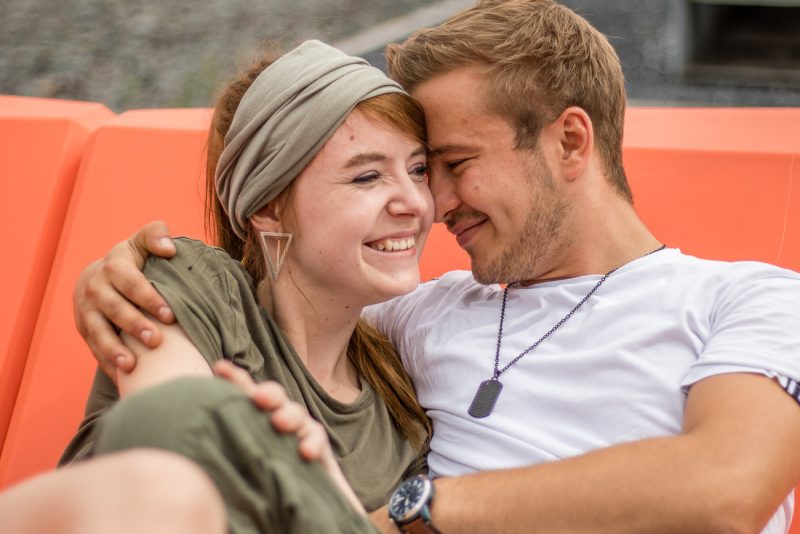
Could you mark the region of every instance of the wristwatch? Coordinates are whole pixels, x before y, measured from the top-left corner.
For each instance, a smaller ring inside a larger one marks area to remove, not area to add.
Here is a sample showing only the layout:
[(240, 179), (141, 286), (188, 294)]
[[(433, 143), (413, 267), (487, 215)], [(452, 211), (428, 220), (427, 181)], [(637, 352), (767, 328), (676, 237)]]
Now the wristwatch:
[(430, 507), (434, 494), (434, 487), (432, 482), (426, 475), (417, 475), (405, 481), (395, 489), (390, 498), (388, 508), (390, 518), (403, 534), (439, 534), (439, 531), (431, 523)]

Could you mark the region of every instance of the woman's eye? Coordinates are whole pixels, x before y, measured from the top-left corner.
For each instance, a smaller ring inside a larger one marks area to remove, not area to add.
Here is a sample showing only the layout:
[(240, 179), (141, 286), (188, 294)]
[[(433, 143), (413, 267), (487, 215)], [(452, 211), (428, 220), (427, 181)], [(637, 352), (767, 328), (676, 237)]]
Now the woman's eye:
[(380, 175), (376, 172), (368, 172), (357, 177), (353, 179), (353, 183), (359, 184), (363, 184), (370, 183), (378, 179)]
[(413, 180), (419, 182), (424, 182), (428, 180), (428, 169), (427, 165), (421, 164), (416, 166), (411, 170), (410, 174)]

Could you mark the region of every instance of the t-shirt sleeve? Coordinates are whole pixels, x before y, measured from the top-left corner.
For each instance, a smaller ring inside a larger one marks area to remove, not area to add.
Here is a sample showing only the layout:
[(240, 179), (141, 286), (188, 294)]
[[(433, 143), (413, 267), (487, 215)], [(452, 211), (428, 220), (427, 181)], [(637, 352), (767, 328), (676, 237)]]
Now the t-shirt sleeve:
[[(278, 330), (272, 321), (263, 319), (255, 298), (250, 277), (237, 262), (221, 249), (207, 246), (201, 242), (180, 237), (175, 240), (177, 254), (169, 259), (149, 257), (143, 272), (173, 309), (178, 322), (209, 365), (220, 359), (228, 359), (247, 370), (255, 379), (261, 379), (264, 367), (263, 357), (253, 344), (250, 325), (258, 325), (251, 330), (264, 338), (269, 337), (269, 329)], [(62, 455), (58, 465), (71, 463), (91, 456), (97, 422), (104, 412), (119, 399), (118, 389), (110, 378), (98, 367), (87, 402), (84, 417), (77, 432)]]
[(759, 373), (772, 378), (782, 376), (796, 380), (800, 379), (800, 292), (800, 274), (764, 265), (763, 267), (751, 267), (746, 276), (734, 276), (726, 287), (718, 293), (709, 318), (710, 335), (696, 363), (692, 365), (683, 382), (684, 389), (704, 378), (722, 373), (743, 372)]
[(94, 442), (94, 434), (97, 421), (104, 412), (119, 399), (119, 394), (115, 384), (98, 366), (96, 370), (93, 382), (85, 409), (84, 418), (79, 427), (78, 431), (67, 446), (58, 463), (61, 466), (88, 458), (91, 454), (92, 446)]
[(420, 285), (417, 289), (410, 293), (379, 304), (366, 307), (361, 315), (378, 330), (386, 336), (399, 352), (404, 367), (413, 380), (418, 369), (417, 363), (417, 355), (422, 344), (422, 334), (415, 321), (415, 311), (425, 307), (425, 301), (430, 289), (426, 284), (433, 284), (433, 281)]
[(190, 239), (180, 238), (175, 240), (177, 252), (170, 260), (150, 256), (143, 272), (171, 307), (179, 324), (210, 366), (219, 359), (229, 360), (246, 369), (257, 378), (263, 369), (263, 359), (254, 348), (249, 325), (262, 322), (261, 312), (256, 301), (251, 279), (239, 263), (222, 250)]
[(363, 317), (385, 335), (399, 351), (404, 367), (414, 381), (428, 367), (425, 358), (425, 341), (430, 331), (437, 328), (440, 321), (446, 320), (452, 308), (461, 305), (461, 300), (468, 288), (475, 284), (469, 271), (451, 271), (438, 278), (423, 283), (410, 293), (364, 309)]
[(417, 456), (408, 467), (403, 476), (404, 480), (420, 474), (429, 474), (429, 470), (427, 460), (427, 456), (430, 450), (427, 442), (419, 452)]

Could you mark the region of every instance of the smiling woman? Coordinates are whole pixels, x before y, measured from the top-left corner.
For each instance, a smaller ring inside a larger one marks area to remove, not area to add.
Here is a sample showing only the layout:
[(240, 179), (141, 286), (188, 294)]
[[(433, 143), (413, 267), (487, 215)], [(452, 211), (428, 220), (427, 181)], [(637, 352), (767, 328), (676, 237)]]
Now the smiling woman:
[[(379, 71), (324, 44), (312, 40), (278, 58), (266, 58), (225, 90), (215, 110), (208, 145), (208, 215), (221, 249), (183, 238), (175, 241), (177, 253), (171, 259), (149, 258), (144, 272), (174, 312), (178, 324), (163, 328), (164, 340), (156, 350), (129, 336), (124, 339), (139, 361), (133, 373), (119, 373), (115, 382), (98, 370), (88, 404), (87, 417), (62, 459), (62, 464), (123, 450), (145, 448), (167, 449), (193, 461), (211, 479), (225, 502), (229, 532), (302, 531), (349, 532), (371, 531), (352, 492), (368, 510), (384, 505), (391, 490), (409, 475), (422, 472), (430, 426), (393, 346), (359, 318), (362, 308), (411, 291), (419, 284), (418, 258), (432, 221), (432, 204), (427, 182), (424, 115), (418, 104)], [(256, 381), (275, 379), (307, 418), (309, 413), (331, 437), (333, 454), (342, 467), (303, 462), (293, 441), (275, 433), (267, 417), (239, 389), (211, 377), (214, 362), (229, 359)]]
[[(342, 303), (354, 310), (413, 290), (419, 282), (418, 256), (431, 222), (431, 203), (426, 181), (426, 155), (420, 141), (409, 136), (397, 136), (398, 130), (381, 122), (372, 114), (357, 107), (293, 184), (291, 198), (282, 214), (292, 222), (290, 229), (297, 242), (287, 259), (295, 289), (302, 288), (313, 301)], [(252, 217), (253, 225), (261, 229), (275, 231), (285, 230), (268, 206)], [(335, 299), (311, 297), (310, 291), (336, 294)], [(393, 98), (378, 96), (375, 100)], [(340, 314), (338, 309), (330, 313)]]

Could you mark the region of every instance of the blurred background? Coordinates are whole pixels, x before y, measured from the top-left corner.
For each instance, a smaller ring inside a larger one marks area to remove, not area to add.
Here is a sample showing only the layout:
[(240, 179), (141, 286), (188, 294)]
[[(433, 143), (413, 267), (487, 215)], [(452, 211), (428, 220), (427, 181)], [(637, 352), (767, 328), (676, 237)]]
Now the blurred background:
[[(387, 42), (401, 40), (418, 27), (436, 24), (456, 11), (472, 4), (472, 0), (368, 0), (0, 0), (0, 93), (101, 102), (116, 112), (149, 107), (204, 107), (212, 104), (215, 89), (256, 55), (259, 49), (275, 43), (287, 47), (306, 38), (320, 38), (383, 67), (382, 50)], [(641, 105), (766, 106), (800, 106), (800, 0), (565, 0), (565, 4), (578, 11), (608, 36), (622, 58), (631, 103)]]

